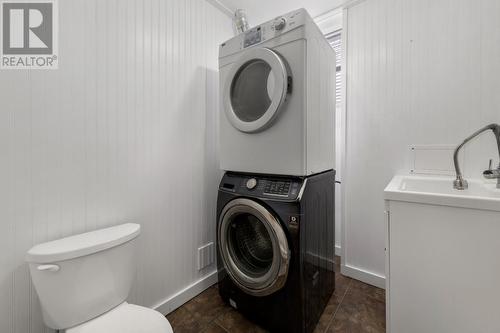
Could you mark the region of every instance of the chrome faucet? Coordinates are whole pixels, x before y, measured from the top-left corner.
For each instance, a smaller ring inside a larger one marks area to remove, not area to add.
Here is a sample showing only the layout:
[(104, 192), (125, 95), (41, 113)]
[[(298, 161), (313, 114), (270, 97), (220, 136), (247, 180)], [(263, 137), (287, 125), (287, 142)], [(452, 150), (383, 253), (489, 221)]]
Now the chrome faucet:
[[(464, 190), (468, 188), (468, 183), (463, 177), (459, 164), (458, 159), (458, 154), (462, 147), (467, 143), (476, 137), (480, 134), (488, 130), (492, 130), (495, 136), (497, 143), (499, 158), (500, 160), (500, 125), (496, 124), (491, 124), (484, 127), (474, 133), (470, 136), (465, 139), (455, 150), (453, 159), (456, 173), (456, 178), (454, 182), (453, 187), (458, 190)], [(489, 169), (483, 172), (483, 176), (488, 179), (498, 179), (497, 188), (500, 188), (500, 163), (497, 169), (492, 170), (492, 162), (490, 159), (490, 165)]]

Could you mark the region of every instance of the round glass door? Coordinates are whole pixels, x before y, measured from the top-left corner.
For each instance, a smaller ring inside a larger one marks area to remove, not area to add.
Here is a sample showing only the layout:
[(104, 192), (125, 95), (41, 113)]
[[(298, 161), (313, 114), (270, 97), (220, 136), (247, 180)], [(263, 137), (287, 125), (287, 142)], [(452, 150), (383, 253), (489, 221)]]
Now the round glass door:
[(279, 222), (266, 208), (252, 200), (242, 198), (234, 200), (227, 204), (221, 215), (219, 226), (219, 248), (226, 270), (233, 281), (244, 291), (255, 296), (263, 296), (268, 295), (282, 288), (288, 275), (289, 257), (288, 244), (283, 230)]
[(264, 129), (270, 125), (282, 107), (288, 92), (288, 73), (284, 62), (280, 56), (272, 50), (265, 48), (247, 50), (240, 59), (235, 63), (230, 71), (224, 94), (224, 100), (226, 115), (234, 127), (244, 132), (255, 132)]
[(228, 248), (233, 259), (237, 265), (246, 275), (256, 277), (262, 276), (271, 268), (273, 261), (273, 246), (271, 238), (265, 226), (258, 218), (251, 214), (244, 213), (233, 217), (230, 227), (227, 232)]
[(274, 91), (274, 75), (271, 68), (268, 63), (260, 59), (250, 61), (242, 66), (233, 79), (230, 95), (232, 109), (238, 118), (246, 122), (252, 122), (257, 120), (262, 117), (271, 105)]

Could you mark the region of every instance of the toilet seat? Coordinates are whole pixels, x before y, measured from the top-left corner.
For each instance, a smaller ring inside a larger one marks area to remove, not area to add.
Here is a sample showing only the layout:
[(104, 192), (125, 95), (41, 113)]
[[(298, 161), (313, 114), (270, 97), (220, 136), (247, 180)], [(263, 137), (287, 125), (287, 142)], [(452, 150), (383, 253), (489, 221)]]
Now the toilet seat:
[(66, 333), (174, 333), (168, 321), (163, 315), (156, 311), (148, 308), (125, 302), (106, 313), (98, 317), (72, 328), (66, 330)]

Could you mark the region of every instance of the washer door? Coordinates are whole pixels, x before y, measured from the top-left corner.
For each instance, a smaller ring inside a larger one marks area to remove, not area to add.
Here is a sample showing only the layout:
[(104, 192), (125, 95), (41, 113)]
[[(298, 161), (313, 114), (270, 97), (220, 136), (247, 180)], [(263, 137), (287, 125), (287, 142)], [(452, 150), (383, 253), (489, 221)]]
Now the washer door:
[(245, 51), (239, 60), (234, 64), (229, 73), (228, 79), (224, 88), (223, 102), (226, 115), (234, 127), (241, 131), (250, 133), (262, 130), (269, 126), (278, 114), (284, 103), (288, 92), (289, 83), (287, 67), (283, 59), (275, 52), (266, 48), (256, 48)]
[(223, 210), (220, 218), (218, 232), (219, 248), (224, 265), (230, 277), (236, 285), (248, 294), (255, 296), (264, 296), (272, 294), (283, 287), (286, 281), (289, 269), (290, 253), (286, 236), (278, 220), (263, 206), (252, 200), (241, 198), (237, 198), (228, 203)]

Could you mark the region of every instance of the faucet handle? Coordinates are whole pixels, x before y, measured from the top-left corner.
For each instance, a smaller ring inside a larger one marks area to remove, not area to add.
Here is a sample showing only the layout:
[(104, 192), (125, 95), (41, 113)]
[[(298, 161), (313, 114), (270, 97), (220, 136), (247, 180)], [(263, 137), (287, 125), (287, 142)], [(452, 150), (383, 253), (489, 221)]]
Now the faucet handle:
[(493, 161), (491, 158), (489, 161), (489, 165), (488, 169), (483, 172), (483, 176), (487, 179), (491, 179), (493, 177), (493, 173), (492, 166)]
[(500, 167), (496, 169), (492, 169), (493, 165), (493, 161), (491, 158), (489, 161), (489, 167), (487, 171), (486, 169), (483, 173), (484, 178), (489, 179), (498, 179), (499, 187), (497, 188), (500, 188)]

